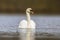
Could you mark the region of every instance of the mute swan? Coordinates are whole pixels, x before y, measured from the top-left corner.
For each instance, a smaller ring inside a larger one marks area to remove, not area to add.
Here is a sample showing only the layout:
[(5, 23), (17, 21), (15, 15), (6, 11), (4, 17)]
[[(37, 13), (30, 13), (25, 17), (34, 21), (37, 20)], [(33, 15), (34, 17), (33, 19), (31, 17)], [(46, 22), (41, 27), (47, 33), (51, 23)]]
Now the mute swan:
[(35, 36), (34, 38), (35, 28), (36, 24), (35, 23), (33, 20), (31, 20), (30, 14), (32, 13), (33, 14), (32, 8), (27, 8), (26, 11), (27, 20), (22, 20), (19, 25), (20, 30), (20, 34), (21, 40), (34, 40)]

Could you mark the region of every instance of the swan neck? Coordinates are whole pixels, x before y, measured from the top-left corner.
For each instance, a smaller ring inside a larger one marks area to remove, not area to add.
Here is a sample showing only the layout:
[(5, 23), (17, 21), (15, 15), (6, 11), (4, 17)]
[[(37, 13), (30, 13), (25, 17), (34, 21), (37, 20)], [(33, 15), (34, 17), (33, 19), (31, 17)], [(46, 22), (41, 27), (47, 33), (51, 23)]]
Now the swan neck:
[(30, 13), (26, 13), (27, 15), (27, 21), (30, 21)]

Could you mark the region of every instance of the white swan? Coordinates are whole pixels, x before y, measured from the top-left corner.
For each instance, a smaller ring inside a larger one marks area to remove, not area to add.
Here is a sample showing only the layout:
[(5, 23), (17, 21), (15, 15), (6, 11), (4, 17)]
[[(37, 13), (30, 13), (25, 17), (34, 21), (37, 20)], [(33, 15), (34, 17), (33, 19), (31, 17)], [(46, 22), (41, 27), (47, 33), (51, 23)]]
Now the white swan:
[(32, 8), (27, 8), (26, 11), (27, 20), (22, 20), (19, 25), (20, 31), (21, 40), (34, 40), (35, 27), (36, 25), (34, 21), (32, 20), (31, 19), (30, 14), (32, 13), (33, 14)]

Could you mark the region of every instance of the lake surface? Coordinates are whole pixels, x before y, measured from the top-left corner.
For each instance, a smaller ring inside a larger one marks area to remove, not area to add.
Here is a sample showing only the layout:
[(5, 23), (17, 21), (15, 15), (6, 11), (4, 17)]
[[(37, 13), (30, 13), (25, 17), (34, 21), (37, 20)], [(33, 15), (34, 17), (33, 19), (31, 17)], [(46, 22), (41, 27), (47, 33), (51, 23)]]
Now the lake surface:
[[(55, 33), (60, 33), (60, 16), (45, 16), (41, 15), (43, 16), (32, 15), (31, 18), (33, 20), (36, 22), (36, 31), (38, 32), (42, 32)], [(26, 17), (25, 15), (0, 15), (0, 31), (9, 32), (16, 32), (18, 30), (19, 31), (18, 27), (20, 22), (21, 21), (27, 18)]]

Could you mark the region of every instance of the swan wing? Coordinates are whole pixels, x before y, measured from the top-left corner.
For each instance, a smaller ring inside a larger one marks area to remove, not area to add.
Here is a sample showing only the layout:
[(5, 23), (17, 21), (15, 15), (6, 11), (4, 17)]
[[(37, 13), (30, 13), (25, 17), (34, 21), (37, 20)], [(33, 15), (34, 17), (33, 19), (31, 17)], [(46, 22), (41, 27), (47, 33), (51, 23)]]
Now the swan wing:
[(26, 20), (22, 20), (19, 25), (19, 28), (26, 28), (27, 26), (27, 21)]
[[(22, 20), (19, 25), (19, 28), (27, 28), (27, 21), (26, 20)], [(32, 20), (30, 20), (30, 25), (31, 27), (29, 28), (35, 28), (36, 26), (35, 22)]]
[(35, 28), (36, 27), (36, 23), (32, 20), (31, 19), (30, 24), (31, 28)]

